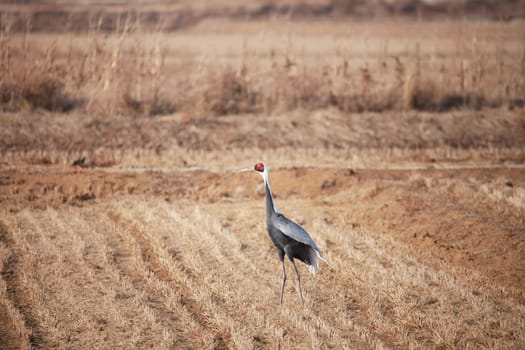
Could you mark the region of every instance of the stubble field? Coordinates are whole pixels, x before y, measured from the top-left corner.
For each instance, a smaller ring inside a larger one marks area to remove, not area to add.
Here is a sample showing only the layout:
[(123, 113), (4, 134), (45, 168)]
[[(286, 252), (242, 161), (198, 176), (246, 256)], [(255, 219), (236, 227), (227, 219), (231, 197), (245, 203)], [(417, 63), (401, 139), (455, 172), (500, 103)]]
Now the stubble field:
[[(525, 123), (523, 98), (523, 23), (382, 23), (277, 23), (205, 21), (198, 26), (173, 33), (127, 33), (123, 37), (93, 33), (70, 40), (73, 34), (16, 34), (9, 36), (11, 55), (32, 54), (18, 65), (9, 60), (10, 72), (23, 71), (35, 56), (49, 52), (41, 62), (64, 69), (39, 78), (60, 82), (59, 97), (51, 108), (38, 104), (33, 96), (3, 77), (13, 94), (3, 99), (0, 134), (0, 348), (211, 348), (215, 349), (394, 348), (525, 348)], [(276, 204), (283, 213), (306, 228), (332, 264), (313, 277), (302, 264), (304, 308), (290, 277), (280, 306), (281, 265), (265, 230), (264, 191), (259, 175), (236, 172), (263, 160), (269, 167)], [(156, 40), (166, 47), (157, 66), (155, 50), (144, 62), (132, 57), (137, 40), (144, 37), (143, 48)], [(138, 91), (137, 86), (157, 87), (158, 94), (148, 95), (148, 88)], [(85, 157), (83, 167), (71, 167), (73, 161)], [(425, 89), (429, 81), (440, 89)], [(132, 75), (144, 68), (149, 75)], [(37, 64), (30, 74), (41, 74)], [(83, 67), (74, 63), (85, 58)]]

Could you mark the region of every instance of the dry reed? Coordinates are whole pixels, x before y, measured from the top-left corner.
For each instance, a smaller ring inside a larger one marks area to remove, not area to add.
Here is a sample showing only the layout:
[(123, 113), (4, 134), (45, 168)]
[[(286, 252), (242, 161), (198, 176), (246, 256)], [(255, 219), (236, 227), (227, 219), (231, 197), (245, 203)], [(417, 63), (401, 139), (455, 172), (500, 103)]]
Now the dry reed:
[(339, 48), (332, 62), (321, 62), (313, 65), (287, 48), (279, 52), (270, 47), (261, 64), (249, 58), (257, 53), (244, 48), (237, 61), (202, 62), (198, 56), (182, 58), (169, 47), (169, 35), (163, 33), (161, 23), (155, 31), (143, 31), (138, 18), (133, 22), (129, 16), (117, 22), (115, 32), (108, 34), (101, 31), (102, 19), (90, 18), (90, 29), (83, 45), (76, 44), (74, 34), (55, 35), (50, 43), (40, 44), (38, 34), (33, 34), (28, 20), (25, 34), (12, 34), (12, 24), (16, 20), (4, 14), (0, 31), (0, 108), (5, 111), (36, 109), (64, 112), (76, 110), (106, 114), (158, 115), (182, 111), (195, 115), (209, 114), (218, 115), (245, 113), (277, 113), (298, 109), (312, 109), (335, 108), (345, 112), (408, 110), (446, 111), (457, 108), (478, 109), (489, 107), (521, 108), (525, 103), (525, 47), (509, 49), (502, 44), (483, 37), (467, 23), (454, 40), (456, 48), (452, 55), (436, 54), (439, 49), (424, 50), (419, 39), (402, 54), (388, 52), (388, 47), (376, 58), (366, 54), (364, 61), (350, 58), (343, 48)]

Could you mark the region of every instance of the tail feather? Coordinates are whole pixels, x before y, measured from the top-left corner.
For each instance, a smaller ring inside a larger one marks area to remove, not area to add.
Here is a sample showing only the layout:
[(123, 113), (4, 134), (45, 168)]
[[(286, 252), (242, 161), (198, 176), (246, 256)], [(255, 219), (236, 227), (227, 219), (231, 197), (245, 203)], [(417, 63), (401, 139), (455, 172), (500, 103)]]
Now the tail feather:
[(322, 260), (329, 266), (331, 266), (327, 259), (323, 256), (321, 252), (312, 248), (310, 248), (309, 255), (309, 259), (310, 264), (307, 263), (308, 268), (311, 274), (313, 275), (320, 270), (319, 264), (318, 262), (318, 258)]
[(316, 250), (310, 247), (308, 247), (307, 252), (307, 259), (305, 259), (305, 262), (311, 274), (314, 275), (319, 269), (318, 261), (317, 257)]

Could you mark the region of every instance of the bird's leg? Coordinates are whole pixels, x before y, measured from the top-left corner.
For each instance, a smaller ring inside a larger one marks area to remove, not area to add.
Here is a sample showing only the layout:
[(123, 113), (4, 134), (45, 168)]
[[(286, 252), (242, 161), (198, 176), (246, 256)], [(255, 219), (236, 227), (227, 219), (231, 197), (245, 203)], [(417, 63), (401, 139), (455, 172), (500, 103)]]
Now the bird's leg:
[(283, 301), (283, 296), (285, 284), (287, 278), (286, 273), (284, 259), (281, 259), (283, 271), (283, 278), (281, 291), (280, 302), (282, 305)]
[(297, 277), (298, 286), (300, 298), (301, 298), (302, 305), (304, 306), (304, 301), (302, 293), (301, 282), (300, 274), (297, 268), (293, 259), (291, 260), (295, 270)]

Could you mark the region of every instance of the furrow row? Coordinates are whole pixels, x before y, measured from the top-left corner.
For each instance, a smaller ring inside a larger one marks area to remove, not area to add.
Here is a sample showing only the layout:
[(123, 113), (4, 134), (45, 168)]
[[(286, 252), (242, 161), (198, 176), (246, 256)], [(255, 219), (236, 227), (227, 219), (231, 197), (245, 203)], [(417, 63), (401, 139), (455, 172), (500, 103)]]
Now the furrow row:
[[(56, 259), (56, 264), (43, 283), (51, 285), (48, 289), (64, 280), (64, 289), (54, 291), (47, 299), (48, 312), (62, 316), (56, 322), (64, 332), (70, 347), (92, 347), (109, 346), (113, 347), (136, 346), (145, 343), (140, 325), (146, 327), (154, 334), (159, 332), (154, 323), (149, 322), (144, 309), (137, 302), (133, 315), (138, 322), (134, 322), (128, 306), (134, 300), (123, 300), (119, 295), (130, 293), (109, 269), (100, 261), (94, 262), (93, 256), (100, 247), (93, 236), (93, 231), (87, 222), (75, 219), (75, 214), (71, 212), (61, 213), (49, 209), (39, 215), (37, 223), (50, 236), (44, 238), (50, 241), (48, 246), (38, 243), (44, 254), (52, 254)], [(64, 313), (58, 310), (69, 310)], [(63, 219), (63, 214), (68, 219)]]
[[(82, 256), (84, 261), (91, 269), (96, 278), (98, 286), (113, 302), (114, 310), (108, 309), (108, 313), (113, 312), (118, 315), (116, 319), (121, 320), (132, 319), (136, 321), (121, 330), (130, 332), (125, 338), (130, 341), (132, 346), (160, 346), (164, 348), (170, 347), (176, 340), (171, 332), (171, 325), (166, 321), (170, 318), (159, 317), (158, 305), (150, 300), (144, 293), (142, 286), (133, 284), (128, 275), (122, 274), (120, 269), (115, 264), (115, 256), (123, 256), (128, 249), (123, 243), (115, 249), (109, 245), (114, 236), (113, 232), (109, 229), (107, 221), (101, 220), (100, 215), (96, 215), (89, 209), (71, 209), (64, 212), (51, 211), (54, 224), (63, 230), (70, 232), (75, 244), (82, 247)], [(157, 343), (149, 343), (151, 339), (157, 339)]]
[(29, 343), (32, 348), (42, 348), (65, 347), (68, 341), (66, 332), (58, 326), (59, 321), (55, 315), (47, 306), (48, 297), (46, 292), (52, 288), (49, 282), (53, 277), (53, 270), (57, 268), (56, 264), (59, 252), (54, 250), (39, 222), (30, 211), (24, 210), (17, 215), (6, 219), (8, 226), (13, 228), (12, 233), (14, 251), (16, 257), (13, 268), (15, 277), (11, 281), (12, 294), (16, 306), (25, 319), (26, 325), (30, 331)]
[[(197, 339), (202, 339), (204, 347), (208, 347), (225, 345), (229, 338), (223, 336), (220, 326), (214, 323), (206, 306), (195, 299), (194, 287), (191, 276), (186, 268), (182, 267), (169, 257), (169, 253), (165, 252), (159, 253), (159, 249), (151, 240), (142, 227), (133, 219), (125, 215), (123, 210), (119, 211), (113, 207), (108, 210), (108, 217), (116, 226), (116, 231), (120, 232), (120, 240), (132, 240), (135, 250), (132, 254), (135, 261), (135, 265), (122, 261), (122, 267), (126, 274), (131, 276), (135, 273), (133, 280), (139, 284), (141, 279), (147, 286), (146, 293), (156, 293), (161, 292), (165, 297), (168, 304), (182, 311), (182, 317), (186, 320), (191, 331)], [(135, 271), (130, 271), (131, 265)]]
[(16, 288), (16, 269), (17, 259), (12, 234), (9, 227), (3, 221), (0, 217), (0, 326), (0, 347), (7, 349), (29, 348), (30, 330), (26, 327), (26, 323), (24, 318), (17, 306), (16, 296), (14, 295)]

